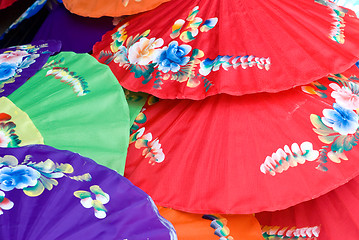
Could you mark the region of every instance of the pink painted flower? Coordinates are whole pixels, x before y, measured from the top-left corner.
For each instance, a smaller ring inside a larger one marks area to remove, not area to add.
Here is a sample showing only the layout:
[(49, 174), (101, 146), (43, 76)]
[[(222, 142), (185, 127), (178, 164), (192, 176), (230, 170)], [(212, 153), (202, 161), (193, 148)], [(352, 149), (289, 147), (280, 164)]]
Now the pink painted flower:
[(2, 63), (6, 62), (12, 64), (20, 64), (22, 62), (23, 58), (24, 57), (29, 55), (30, 54), (26, 51), (10, 51), (12, 52), (7, 52), (0, 54), (0, 63)]
[(359, 97), (357, 94), (353, 93), (351, 89), (345, 86), (341, 87), (338, 85), (334, 83), (332, 83), (328, 85), (334, 90), (331, 94), (331, 96), (335, 99), (338, 104), (345, 108), (353, 110), (359, 108)]
[(161, 49), (157, 49), (162, 46), (164, 42), (161, 38), (157, 39), (153, 38), (149, 39), (145, 37), (144, 37), (130, 47), (128, 51), (128, 59), (131, 64), (146, 65), (147, 65), (152, 61), (154, 61), (161, 52)]

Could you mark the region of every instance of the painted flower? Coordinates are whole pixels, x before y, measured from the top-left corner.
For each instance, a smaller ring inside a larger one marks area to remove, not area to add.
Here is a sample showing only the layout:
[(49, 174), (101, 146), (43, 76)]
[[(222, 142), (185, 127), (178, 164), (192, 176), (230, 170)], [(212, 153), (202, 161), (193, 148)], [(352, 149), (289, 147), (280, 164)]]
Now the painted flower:
[(322, 121), (326, 126), (334, 128), (332, 129), (342, 135), (353, 134), (357, 131), (359, 125), (358, 122), (359, 119), (358, 116), (353, 110), (347, 109), (336, 103), (334, 103), (333, 106), (334, 110), (332, 109), (324, 109), (323, 112), (324, 117), (322, 117)]
[(336, 101), (339, 105), (345, 108), (354, 110), (358, 108), (359, 108), (359, 97), (357, 94), (353, 93), (351, 89), (345, 86), (341, 87), (338, 85), (334, 83), (329, 84), (329, 86), (334, 90), (331, 94), (331, 95)]
[(41, 176), (39, 172), (32, 168), (23, 165), (19, 165), (17, 166), (12, 168), (8, 167), (3, 167), (0, 171), (0, 189), (4, 191), (10, 191), (14, 189), (14, 188), (21, 189), (25, 188), (29, 186), (34, 186), (37, 184), (38, 180)]
[(19, 50), (21, 51), (14, 51), (1, 54), (0, 55), (0, 63), (4, 63), (5, 62), (11, 64), (15, 64), (17, 65), (21, 63), (23, 59), (23, 57), (27, 56), (30, 54), (26, 51)]
[(14, 76), (16, 72), (17, 66), (17, 65), (13, 63), (9, 63), (5, 62), (4, 63), (0, 63), (0, 81), (6, 80)]
[(5, 193), (2, 191), (0, 191), (0, 215), (4, 214), (3, 213), (3, 210), (7, 210), (11, 209), (14, 205), (14, 203), (7, 198), (5, 197)]
[(11, 141), (10, 135), (9, 137), (5, 132), (1, 131), (0, 132), (0, 147), (8, 147), (8, 145)]
[[(97, 218), (102, 219), (104, 218), (108, 215), (106, 214), (107, 210), (104, 206), (104, 204), (107, 204), (110, 200), (110, 196), (106, 193), (97, 185), (94, 185), (90, 187), (90, 192), (81, 190), (77, 191), (74, 192), (74, 196), (81, 199), (80, 202), (82, 206), (86, 208), (90, 208), (93, 207), (94, 209), (94, 213)], [(92, 198), (92, 196), (91, 192), (95, 195), (95, 199)]]
[(157, 49), (163, 45), (163, 39), (160, 38), (158, 39), (153, 38), (149, 39), (145, 37), (143, 37), (137, 42), (128, 48), (128, 59), (131, 64), (146, 65), (147, 65), (152, 61), (153, 61), (157, 58), (161, 51), (161, 49)]
[(182, 66), (186, 65), (189, 61), (190, 57), (186, 56), (191, 50), (191, 46), (187, 45), (184, 44), (179, 46), (177, 41), (173, 41), (166, 47), (162, 48), (162, 51), (158, 58), (156, 62), (158, 62), (158, 70), (162, 71), (162, 72), (166, 73), (170, 71), (174, 72), (178, 72), (180, 70), (180, 66)]
[(143, 127), (137, 131), (134, 135), (135, 139), (136, 137), (135, 147), (138, 149), (143, 148), (141, 147), (145, 148), (142, 153), (142, 155), (146, 157), (144, 158), (149, 158), (149, 164), (154, 165), (155, 163), (159, 163), (163, 162), (165, 158), (165, 154), (164, 154), (158, 139), (152, 140), (152, 134), (150, 133), (143, 135), (145, 128)]

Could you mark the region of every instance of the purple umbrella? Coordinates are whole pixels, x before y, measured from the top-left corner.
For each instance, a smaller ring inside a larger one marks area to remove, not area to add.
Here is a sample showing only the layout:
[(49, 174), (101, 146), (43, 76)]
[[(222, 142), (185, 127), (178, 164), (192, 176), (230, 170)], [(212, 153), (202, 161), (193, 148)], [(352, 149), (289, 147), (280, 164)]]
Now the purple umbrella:
[(43, 145), (32, 145), (18, 148), (0, 148), (0, 239), (21, 240), (26, 239), (30, 240), (53, 239), (70, 240), (74, 239), (159, 240), (167, 240), (177, 239), (175, 231), (172, 225), (160, 215), (151, 198), (125, 178), (108, 168), (97, 164), (92, 160), (71, 152), (57, 149)]

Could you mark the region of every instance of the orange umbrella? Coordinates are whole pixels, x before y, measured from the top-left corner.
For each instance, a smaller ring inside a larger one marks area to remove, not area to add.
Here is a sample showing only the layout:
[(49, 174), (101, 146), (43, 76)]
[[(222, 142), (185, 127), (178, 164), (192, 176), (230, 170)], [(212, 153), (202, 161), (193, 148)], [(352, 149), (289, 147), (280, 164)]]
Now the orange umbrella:
[(160, 214), (173, 224), (177, 233), (178, 239), (183, 240), (205, 239), (208, 240), (223, 240), (227, 239), (231, 240), (233, 239), (260, 240), (264, 239), (261, 232), (261, 228), (256, 218), (251, 214), (223, 215), (213, 215), (193, 214), (175, 210), (170, 208), (158, 207)]

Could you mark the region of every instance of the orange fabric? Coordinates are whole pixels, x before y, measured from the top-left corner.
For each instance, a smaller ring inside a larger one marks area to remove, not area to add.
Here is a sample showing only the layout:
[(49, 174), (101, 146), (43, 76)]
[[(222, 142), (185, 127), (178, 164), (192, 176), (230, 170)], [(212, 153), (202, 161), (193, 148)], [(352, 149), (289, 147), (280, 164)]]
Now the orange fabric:
[(150, 10), (158, 6), (162, 3), (169, 1), (170, 0), (109, 0), (111, 1), (105, 0), (63, 0), (65, 7), (71, 12), (75, 14), (87, 17), (96, 17), (107, 16), (116, 17), (124, 15), (130, 15)]
[[(158, 207), (159, 211), (161, 215), (172, 223), (175, 228), (179, 240), (195, 240), (199, 239), (214, 240), (218, 240), (221, 238), (215, 234), (215, 229), (211, 227), (211, 220), (206, 219), (202, 218), (203, 214), (193, 214), (175, 210), (170, 208)], [(238, 214), (236, 215), (212, 215), (220, 218), (222, 222), (225, 222), (228, 228), (230, 233), (222, 239), (231, 239), (238, 240), (242, 239), (251, 240), (264, 240), (261, 230), (260, 225), (257, 220), (253, 215), (249, 214)]]

